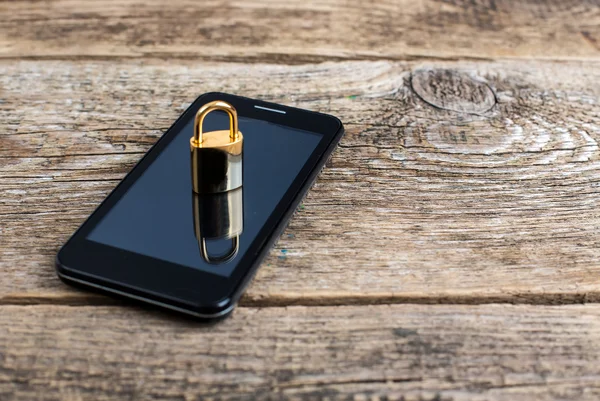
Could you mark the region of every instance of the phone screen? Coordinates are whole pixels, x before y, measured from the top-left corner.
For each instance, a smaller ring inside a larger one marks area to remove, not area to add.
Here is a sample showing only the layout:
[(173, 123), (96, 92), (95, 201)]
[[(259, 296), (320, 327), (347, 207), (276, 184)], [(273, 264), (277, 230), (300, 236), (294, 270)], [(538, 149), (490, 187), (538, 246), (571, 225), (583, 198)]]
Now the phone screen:
[[(230, 276), (240, 260), (282, 198), (321, 140), (322, 134), (300, 130), (269, 122), (239, 116), (239, 128), (243, 135), (243, 230), (239, 236), (239, 247), (237, 255), (229, 261), (217, 264), (207, 262), (202, 256), (194, 227), (193, 198), (190, 161), (190, 138), (193, 134), (193, 119), (182, 129), (123, 196), (87, 235), (87, 240), (226, 277)], [(228, 129), (229, 119), (225, 113), (212, 112), (204, 120), (204, 131)], [(208, 239), (206, 243), (211, 253), (225, 254), (232, 245), (231, 239)]]

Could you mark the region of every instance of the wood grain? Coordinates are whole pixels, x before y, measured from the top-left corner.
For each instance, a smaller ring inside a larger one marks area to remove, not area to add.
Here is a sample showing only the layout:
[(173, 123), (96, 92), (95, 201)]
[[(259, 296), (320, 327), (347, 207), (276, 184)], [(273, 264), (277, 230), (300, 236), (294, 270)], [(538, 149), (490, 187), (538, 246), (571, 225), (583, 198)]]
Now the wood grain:
[(91, 57), (108, 58), (155, 57), (167, 59), (182, 58), (219, 60), (267, 61), (271, 63), (299, 63), (323, 60), (392, 58), (396, 59), (431, 58), (500, 58), (507, 57), (557, 59), (597, 59), (600, 55), (600, 5), (597, 0), (550, 0), (546, 1), (492, 0), (391, 0), (372, 2), (353, 0), (307, 0), (201, 1), (181, 0), (165, 2), (158, 0), (107, 0), (88, 2), (76, 0), (34, 1), (1, 1), (0, 14), (5, 17), (0, 24), (0, 56), (6, 58), (68, 58)]
[[(484, 401), (600, 399), (600, 314), (596, 304), (549, 306), (540, 304), (600, 302), (600, 179), (600, 2), (596, 0), (387, 0), (372, 2), (353, 0), (144, 1), (128, 0), (0, 1), (0, 366), (0, 400), (373, 400)], [(54, 257), (59, 247), (198, 94), (214, 89), (334, 114), (346, 124), (347, 134), (231, 318), (208, 326), (60, 284), (54, 273)], [(513, 306), (497, 302), (538, 304)], [(438, 303), (483, 305), (417, 305)]]
[(561, 400), (567, 399), (596, 400), (600, 397), (600, 314), (596, 306), (535, 307), (531, 306), (436, 306), (397, 305), (389, 306), (337, 307), (239, 308), (229, 320), (207, 326), (137, 309), (115, 307), (1, 306), (0, 315), (0, 398), (7, 401), (28, 400), (113, 400), (117, 399), (206, 400), (378, 400), (511, 401), (516, 399)]
[[(246, 305), (332, 304), (406, 302), (486, 303), (495, 302), (565, 303), (600, 300), (598, 184), (600, 121), (597, 111), (600, 95), (600, 70), (597, 63), (522, 62), (518, 61), (425, 63), (385, 62), (343, 62), (296, 66), (151, 61), (118, 63), (94, 61), (1, 62), (2, 103), (0, 109), (0, 213), (2, 220), (0, 263), (5, 279), (0, 282), (0, 295), (5, 303), (71, 302), (75, 303), (98, 302), (98, 298), (69, 290), (54, 277), (53, 260), (56, 250), (198, 93), (221, 90), (338, 115), (346, 125), (348, 133), (243, 300)], [(420, 96), (414, 92), (415, 80), (420, 79)]]

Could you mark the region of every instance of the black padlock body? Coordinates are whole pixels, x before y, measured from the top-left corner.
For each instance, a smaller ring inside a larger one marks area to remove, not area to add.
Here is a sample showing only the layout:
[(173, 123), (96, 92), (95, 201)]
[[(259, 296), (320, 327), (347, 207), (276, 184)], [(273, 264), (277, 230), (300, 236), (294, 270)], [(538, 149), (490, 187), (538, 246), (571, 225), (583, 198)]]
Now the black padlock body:
[(233, 155), (224, 150), (211, 148), (198, 148), (191, 151), (191, 165), (192, 177), (198, 177), (193, 181), (194, 191), (201, 194), (212, 194), (221, 193), (229, 190), (233, 187), (241, 185), (241, 169), (236, 167), (242, 164), (242, 155)]

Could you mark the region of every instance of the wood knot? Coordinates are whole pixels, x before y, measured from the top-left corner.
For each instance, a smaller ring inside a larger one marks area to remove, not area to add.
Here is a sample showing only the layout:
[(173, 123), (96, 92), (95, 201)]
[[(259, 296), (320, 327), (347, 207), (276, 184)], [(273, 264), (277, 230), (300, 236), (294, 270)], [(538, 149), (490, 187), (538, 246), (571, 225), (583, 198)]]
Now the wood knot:
[(411, 85), (414, 92), (425, 102), (437, 108), (461, 113), (480, 114), (487, 112), (496, 104), (496, 97), (493, 91), (487, 83), (475, 79), (466, 74), (454, 70), (446, 69), (421, 69), (412, 73), (411, 78)]

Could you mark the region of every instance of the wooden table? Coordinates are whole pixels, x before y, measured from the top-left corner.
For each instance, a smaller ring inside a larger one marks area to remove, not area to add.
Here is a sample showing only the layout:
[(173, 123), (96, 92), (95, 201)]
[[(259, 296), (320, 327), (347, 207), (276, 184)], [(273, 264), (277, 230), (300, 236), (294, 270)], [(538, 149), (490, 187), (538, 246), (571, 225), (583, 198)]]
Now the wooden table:
[[(0, 5), (0, 400), (249, 400), (260, 399), (399, 400), (598, 400), (600, 396), (600, 121), (600, 2), (596, 0), (545, 1), (491, 0), (328, 0), (162, 1), (106, 0), (93, 2), (60, 0), (52, 1), (2, 1)], [(348, 128), (344, 139), (230, 319), (209, 326), (68, 287), (56, 279), (53, 263), (58, 248), (197, 95), (214, 89), (338, 115)]]

